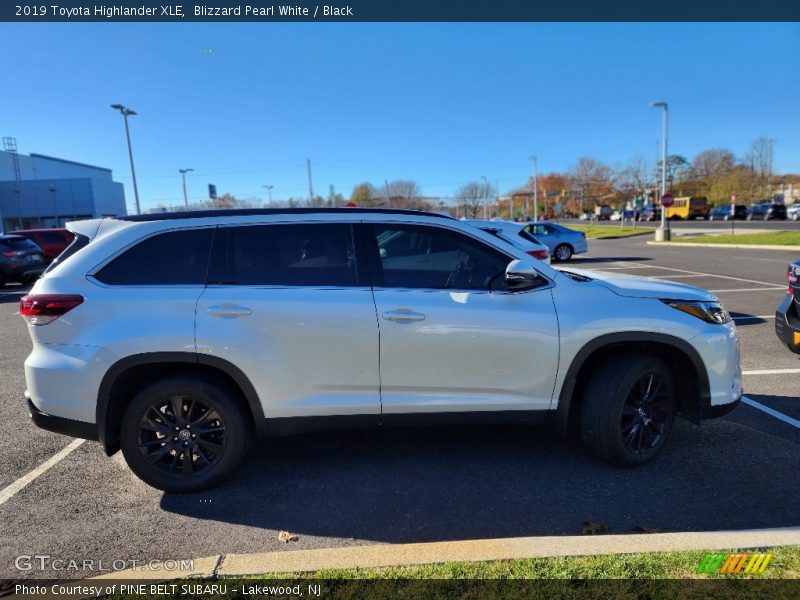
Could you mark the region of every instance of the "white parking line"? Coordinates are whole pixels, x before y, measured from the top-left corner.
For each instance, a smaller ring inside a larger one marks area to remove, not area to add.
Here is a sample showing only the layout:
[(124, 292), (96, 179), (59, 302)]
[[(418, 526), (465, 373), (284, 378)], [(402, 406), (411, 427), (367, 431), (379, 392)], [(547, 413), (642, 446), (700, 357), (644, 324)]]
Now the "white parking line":
[(766, 288), (768, 287), (756, 288), (743, 288), (727, 289), (723, 289), (707, 290), (714, 293), (733, 292), (745, 292), (766, 291), (770, 291), (774, 292), (779, 290), (783, 290), (783, 286), (775, 287)]
[(0, 491), (0, 506), (6, 502), (41, 475), (57, 464), (85, 442), (86, 441), (82, 439), (75, 440), (62, 450), (40, 465), (22, 477), (18, 479)]
[(679, 269), (654, 265), (640, 265), (642, 266), (688, 274), (719, 278), (749, 283), (753, 283), (768, 286), (772, 286), (776, 288), (781, 288), (785, 287), (784, 285), (774, 284), (776, 283), (741, 278), (716, 274), (701, 272), (691, 271), (683, 269)]
[(755, 370), (743, 371), (742, 375), (760, 375), (783, 374), (795, 374), (800, 373), (800, 369), (765, 369), (763, 370)]
[(655, 276), (651, 276), (647, 279), (662, 279), (695, 278), (706, 277), (706, 275), (693, 274), (685, 275), (687, 274), (681, 275), (666, 275)]
[(800, 429), (800, 420), (795, 419), (772, 409), (751, 399), (746, 396), (741, 397), (742, 402), (775, 418), (776, 418), (792, 426)]

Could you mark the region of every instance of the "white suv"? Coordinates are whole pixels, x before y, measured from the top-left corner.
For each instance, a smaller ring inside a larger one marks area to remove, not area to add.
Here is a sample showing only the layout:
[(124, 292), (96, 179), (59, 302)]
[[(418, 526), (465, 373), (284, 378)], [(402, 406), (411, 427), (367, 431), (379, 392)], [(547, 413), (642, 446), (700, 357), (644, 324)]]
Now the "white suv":
[(77, 238), (19, 303), (34, 345), (25, 363), (28, 405), (35, 423), (45, 429), (101, 441), (109, 455), (121, 448), (130, 467), (142, 480), (162, 490), (187, 491), (209, 487), (236, 468), (253, 435), (283, 434), (323, 426), (373, 426), (429, 421), (529, 422), (549, 418), (564, 430), (573, 422), (590, 452), (619, 465), (638, 465), (652, 458), (663, 445), (677, 414), (696, 422), (732, 410), (742, 394), (738, 339), (729, 315), (710, 292), (680, 284), (554, 269), (493, 235), (445, 216), (413, 211), (345, 208), (189, 212), (81, 221), (68, 225)]

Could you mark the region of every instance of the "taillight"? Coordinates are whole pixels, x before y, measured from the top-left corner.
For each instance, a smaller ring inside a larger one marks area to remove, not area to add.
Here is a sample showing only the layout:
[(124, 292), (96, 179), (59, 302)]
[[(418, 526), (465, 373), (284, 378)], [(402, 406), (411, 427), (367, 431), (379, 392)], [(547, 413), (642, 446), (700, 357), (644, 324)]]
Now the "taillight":
[(64, 294), (32, 294), (21, 297), (20, 301), (20, 314), (30, 325), (45, 325), (65, 314), (83, 302), (84, 298), (80, 295)]
[(6, 251), (2, 253), (3, 256), (8, 257), (13, 257), (18, 256), (18, 253), (15, 251)]
[(549, 254), (548, 250), (544, 249), (545, 250), (536, 250), (528, 251), (529, 255), (540, 260), (545, 260), (548, 258)]

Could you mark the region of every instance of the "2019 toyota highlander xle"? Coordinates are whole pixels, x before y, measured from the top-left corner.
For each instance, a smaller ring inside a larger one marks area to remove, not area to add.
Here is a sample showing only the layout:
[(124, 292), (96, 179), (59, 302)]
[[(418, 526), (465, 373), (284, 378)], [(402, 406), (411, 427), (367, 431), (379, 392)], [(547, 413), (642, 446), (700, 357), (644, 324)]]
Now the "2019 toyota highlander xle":
[(415, 211), (342, 208), (187, 212), (99, 219), (68, 224), (77, 237), (19, 303), (34, 345), (25, 363), (28, 405), (34, 421), (43, 428), (100, 441), (109, 455), (120, 448), (132, 470), (147, 483), (163, 490), (186, 491), (209, 487), (236, 468), (253, 436), (285, 433), (332, 425), (371, 426), (460, 419), (521, 422), (550, 419), (563, 429), (574, 423), (591, 454), (623, 466), (646, 463), (662, 448), (678, 415), (697, 423), (733, 409), (742, 394), (739, 345), (733, 321), (713, 293), (680, 284), (551, 268), (500, 238), (446, 216)]

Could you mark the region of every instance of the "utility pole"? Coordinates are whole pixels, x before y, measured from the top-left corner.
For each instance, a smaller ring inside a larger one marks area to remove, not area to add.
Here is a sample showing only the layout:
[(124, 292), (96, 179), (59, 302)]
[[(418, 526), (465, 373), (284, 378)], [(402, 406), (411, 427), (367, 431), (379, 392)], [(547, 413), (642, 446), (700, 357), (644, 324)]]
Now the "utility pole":
[(178, 170), (182, 177), (183, 190), (183, 194), (185, 203), (185, 207), (188, 211), (189, 206), (188, 203), (188, 199), (186, 183), (186, 173), (194, 171), (194, 169), (190, 168), (182, 168)]
[(274, 186), (275, 185), (262, 185), (262, 189), (263, 188), (267, 189), (268, 193), (268, 201), (271, 206), (272, 200), (272, 190)]
[(309, 190), (309, 207), (313, 203), (314, 193), (313, 195), (312, 173), (311, 166), (311, 162), (310, 157), (307, 161), (308, 178)]
[(139, 197), (133, 157), (128, 122), (128, 116), (133, 116), (137, 114), (136, 112), (120, 104), (115, 104), (110, 107), (118, 111), (123, 115), (128, 149), (131, 168), (137, 214), (141, 214)]
[(388, 179), (385, 179), (385, 191), (387, 207), (391, 207), (391, 199), (389, 193), (389, 186)]
[(487, 208), (489, 192), (489, 187), (488, 180), (486, 176), (481, 176), (484, 182), (483, 199), (483, 219), (488, 221), (488, 208)]
[(530, 157), (530, 159), (532, 162), (533, 171), (534, 203), (534, 221), (538, 221), (538, 186), (537, 163), (537, 158), (535, 155)]

